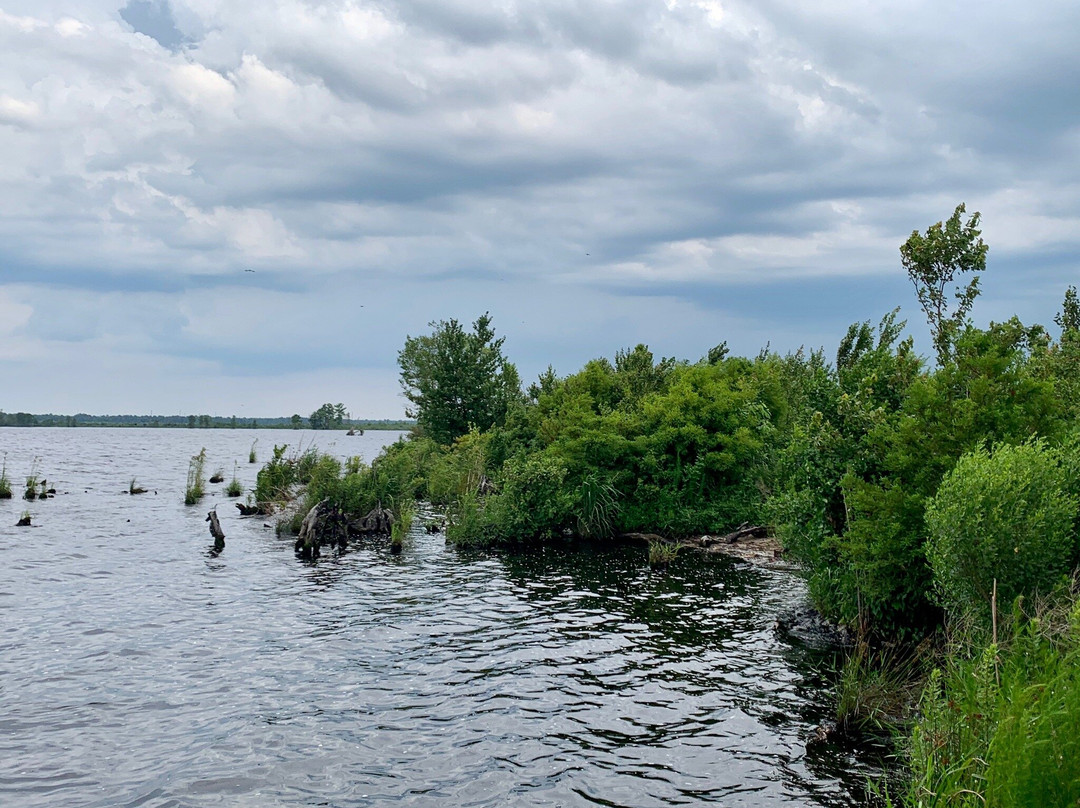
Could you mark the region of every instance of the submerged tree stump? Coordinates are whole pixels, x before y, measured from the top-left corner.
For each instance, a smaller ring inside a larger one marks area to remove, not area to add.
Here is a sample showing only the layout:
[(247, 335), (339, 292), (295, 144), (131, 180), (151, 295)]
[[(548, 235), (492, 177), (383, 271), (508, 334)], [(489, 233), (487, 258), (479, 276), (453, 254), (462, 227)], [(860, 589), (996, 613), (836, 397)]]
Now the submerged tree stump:
[(347, 526), (349, 532), (360, 536), (385, 535), (391, 534), (394, 518), (392, 512), (380, 506), (373, 509), (364, 517), (348, 519)]
[(349, 532), (348, 523), (342, 511), (332, 504), (328, 498), (313, 506), (302, 522), (294, 550), (302, 557), (311, 560), (319, 557), (321, 545), (325, 543), (336, 544), (343, 549), (347, 543)]
[(262, 505), (247, 505), (239, 502), (235, 504), (239, 511), (241, 516), (247, 516), (264, 515), (264, 509)]
[(214, 549), (220, 552), (225, 547), (225, 535), (221, 527), (216, 510), (213, 510), (208, 513), (206, 520), (209, 524), (209, 530), (215, 541), (214, 545)]
[(15, 525), (21, 527), (31, 526), (31, 518), (28, 514), (24, 516), (23, 515)]

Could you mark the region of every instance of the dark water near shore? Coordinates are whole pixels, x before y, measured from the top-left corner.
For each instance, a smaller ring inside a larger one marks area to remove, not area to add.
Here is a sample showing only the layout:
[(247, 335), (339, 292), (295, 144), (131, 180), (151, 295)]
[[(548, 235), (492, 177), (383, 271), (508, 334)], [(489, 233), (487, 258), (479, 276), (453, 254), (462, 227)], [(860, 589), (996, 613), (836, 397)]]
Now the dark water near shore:
[[(876, 752), (805, 745), (831, 708), (829, 658), (780, 640), (773, 629), (777, 613), (804, 598), (803, 584), (791, 574), (684, 554), (665, 575), (650, 572), (641, 548), (573, 552), (551, 549), (519, 555), (462, 553), (445, 548), (442, 536), (414, 535), (400, 557), (378, 541), (306, 565), (259, 519), (240, 519), (218, 484), (199, 507), (181, 504), (188, 458), (205, 445), (209, 472), (220, 466), (250, 487), (259, 466), (246, 463), (255, 436), (261, 462), (276, 441), (297, 440), (298, 433), (275, 431), (88, 429), (0, 429), (0, 447), (17, 490), (33, 459), (59, 495), (44, 503), (0, 502), (0, 806), (484, 806), (861, 805), (867, 778), (878, 775)], [(362, 437), (320, 434), (321, 449), (371, 459), (392, 433), (369, 433)], [(205, 513), (217, 503), (227, 548), (212, 559)], [(135, 498), (124, 493), (133, 475), (152, 492)], [(33, 514), (33, 528), (12, 527), (25, 507)]]

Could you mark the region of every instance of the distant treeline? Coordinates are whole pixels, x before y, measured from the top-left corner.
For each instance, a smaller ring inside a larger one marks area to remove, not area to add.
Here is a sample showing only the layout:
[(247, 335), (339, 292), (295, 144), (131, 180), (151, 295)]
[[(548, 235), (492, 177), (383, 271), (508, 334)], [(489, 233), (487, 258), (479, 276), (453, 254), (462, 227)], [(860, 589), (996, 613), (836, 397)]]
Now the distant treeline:
[[(73, 415), (51, 414), (35, 414), (23, 412), (9, 413), (0, 410), (0, 426), (40, 427), (132, 427), (214, 429), (298, 429), (313, 428), (310, 419), (295, 414), (290, 417), (258, 418), (242, 418), (235, 416), (182, 415), (93, 415), (82, 413)], [(358, 420), (345, 419), (331, 428), (365, 430), (409, 430), (415, 425), (415, 421), (384, 419)], [(316, 428), (328, 428), (320, 423)]]

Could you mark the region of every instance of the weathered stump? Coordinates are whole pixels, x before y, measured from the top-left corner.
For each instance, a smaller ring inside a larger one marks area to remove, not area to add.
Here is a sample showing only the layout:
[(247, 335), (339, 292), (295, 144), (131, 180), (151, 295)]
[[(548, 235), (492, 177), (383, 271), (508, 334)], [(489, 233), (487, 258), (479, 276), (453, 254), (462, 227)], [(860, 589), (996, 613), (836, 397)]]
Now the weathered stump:
[(250, 506), (239, 502), (235, 504), (239, 511), (241, 516), (252, 516), (265, 514), (262, 506), (257, 504)]
[(381, 507), (377, 507), (361, 518), (354, 518), (347, 521), (347, 527), (350, 533), (362, 536), (381, 535), (385, 536), (391, 533), (394, 520), (393, 514), (388, 510)]
[(16, 526), (21, 527), (31, 526), (31, 518), (28, 514), (24, 516), (22, 516), (16, 524)]
[(225, 535), (221, 527), (216, 511), (213, 510), (208, 513), (206, 520), (209, 524), (209, 530), (215, 541), (214, 546), (214, 550), (219, 552), (224, 549), (225, 543)]

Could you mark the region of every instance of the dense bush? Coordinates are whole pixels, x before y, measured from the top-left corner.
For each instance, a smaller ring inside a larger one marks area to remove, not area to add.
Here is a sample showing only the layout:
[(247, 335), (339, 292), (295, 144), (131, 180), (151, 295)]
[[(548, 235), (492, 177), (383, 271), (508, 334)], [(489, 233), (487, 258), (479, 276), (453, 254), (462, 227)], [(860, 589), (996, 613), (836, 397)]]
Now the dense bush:
[(1058, 453), (1039, 441), (1015, 446), (1000, 445), (991, 453), (981, 448), (961, 457), (927, 506), (926, 519), (930, 537), (927, 550), (937, 592), (947, 611), (955, 616), (974, 608), (989, 616), (991, 594), (996, 580), (999, 602), (1010, 603), (1019, 595), (1029, 596), (1050, 590), (1076, 563), (1076, 541), (1073, 531), (1078, 502), (1068, 491), (1068, 475)]

